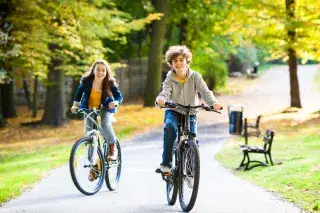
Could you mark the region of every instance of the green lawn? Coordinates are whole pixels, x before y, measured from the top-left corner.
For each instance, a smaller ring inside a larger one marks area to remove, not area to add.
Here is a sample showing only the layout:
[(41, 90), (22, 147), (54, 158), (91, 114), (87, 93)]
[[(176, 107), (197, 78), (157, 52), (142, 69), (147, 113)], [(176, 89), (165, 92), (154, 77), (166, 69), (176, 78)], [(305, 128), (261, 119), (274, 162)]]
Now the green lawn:
[(45, 175), (45, 172), (66, 162), (69, 156), (70, 150), (70, 144), (59, 144), (61, 145), (50, 146), (44, 147), (39, 150), (32, 151), (28, 152), (7, 153), (6, 156), (0, 158), (0, 204), (7, 200), (14, 197), (18, 196), (24, 188), (30, 187), (34, 183), (41, 179), (42, 175)]
[[(24, 189), (31, 187), (47, 174), (51, 169), (55, 168), (67, 163), (73, 143), (78, 139), (83, 136), (83, 121), (79, 120), (71, 120), (61, 127), (57, 128), (46, 126), (31, 128), (33, 127), (21, 127), (20, 122), (30, 121), (30, 113), (22, 112), (18, 111), (19, 117), (12, 119), (8, 119), (8, 125), (5, 129), (0, 129), (0, 138), (3, 138), (0, 142), (0, 207), (5, 202), (21, 194)], [(148, 128), (157, 127), (162, 128), (159, 126), (163, 121), (163, 111), (155, 108), (145, 108), (141, 105), (129, 105), (120, 107), (119, 111), (116, 116), (117, 121), (114, 125), (115, 132), (121, 143), (126, 138), (147, 130)], [(36, 119), (42, 118), (40, 114)], [(145, 120), (140, 118), (145, 116)]]
[[(269, 167), (256, 167), (249, 171), (235, 170), (239, 165), (242, 159), (242, 154), (237, 145), (244, 143), (243, 138), (234, 137), (226, 144), (222, 150), (216, 157), (223, 165), (233, 170), (235, 174), (267, 189), (271, 191), (280, 193), (287, 199), (295, 203), (306, 210), (312, 212), (320, 212), (320, 134), (318, 130), (320, 129), (320, 118), (312, 120), (311, 124), (305, 125), (303, 124), (295, 127), (287, 128), (283, 127), (275, 130), (275, 134), (274, 143), (272, 149), (272, 155), (276, 165)], [(264, 156), (260, 154), (253, 154), (249, 156), (252, 160), (256, 159), (264, 161)], [(250, 138), (249, 144), (254, 144), (261, 145), (263, 141), (252, 138)]]

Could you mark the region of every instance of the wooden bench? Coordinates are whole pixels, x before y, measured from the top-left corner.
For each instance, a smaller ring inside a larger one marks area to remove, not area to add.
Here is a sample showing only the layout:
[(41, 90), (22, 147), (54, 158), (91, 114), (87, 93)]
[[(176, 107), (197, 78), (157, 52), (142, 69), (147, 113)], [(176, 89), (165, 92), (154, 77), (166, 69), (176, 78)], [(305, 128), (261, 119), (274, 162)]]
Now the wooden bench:
[[(248, 144), (240, 145), (240, 149), (242, 150), (243, 154), (243, 158), (239, 168), (244, 167), (244, 170), (249, 170), (255, 167), (260, 166), (268, 166), (269, 162), (267, 158), (267, 154), (268, 155), (271, 165), (274, 165), (272, 160), (271, 153), (271, 149), (274, 136), (274, 132), (271, 130), (267, 130), (263, 138), (264, 145), (262, 147), (254, 146), (249, 146)], [(264, 154), (266, 162), (267, 163), (265, 163), (261, 161), (253, 160), (255, 161), (250, 160), (249, 153), (251, 153)], [(257, 163), (254, 165), (250, 166), (249, 167), (250, 163)]]
[(249, 143), (248, 142), (248, 137), (253, 136), (259, 137), (261, 133), (260, 128), (260, 121), (262, 116), (260, 115), (259, 115), (256, 120), (255, 124), (249, 124), (247, 120), (247, 118), (245, 118), (244, 126), (244, 130), (245, 144)]

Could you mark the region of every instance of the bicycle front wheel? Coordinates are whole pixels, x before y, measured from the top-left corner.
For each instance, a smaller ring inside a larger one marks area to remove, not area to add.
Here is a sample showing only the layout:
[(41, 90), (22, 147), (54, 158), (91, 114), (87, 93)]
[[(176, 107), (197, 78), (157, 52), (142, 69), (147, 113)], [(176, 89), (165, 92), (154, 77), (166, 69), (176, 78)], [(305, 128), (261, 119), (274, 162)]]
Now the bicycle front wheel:
[(199, 150), (194, 140), (188, 140), (183, 150), (182, 155), (182, 162), (181, 160), (182, 168), (180, 174), (182, 178), (180, 182), (179, 189), (179, 197), (180, 205), (183, 211), (187, 212), (191, 210), (194, 206), (197, 197), (200, 177), (200, 157)]
[[(116, 150), (115, 150), (117, 154), (117, 159), (114, 161), (107, 161), (106, 164), (106, 174), (105, 179), (107, 187), (110, 191), (114, 191), (117, 187), (119, 183), (121, 172), (122, 160), (121, 149), (119, 141), (117, 139), (115, 146), (116, 144)], [(107, 155), (106, 158), (107, 160)]]
[(92, 137), (87, 137), (80, 139), (73, 145), (70, 156), (69, 160), (69, 164), (70, 172), (73, 182), (78, 190), (82, 193), (86, 195), (92, 195), (98, 192), (101, 188), (103, 184), (104, 177), (105, 171), (105, 163), (103, 157), (102, 151), (101, 151), (100, 147), (94, 147), (92, 143), (93, 140)]

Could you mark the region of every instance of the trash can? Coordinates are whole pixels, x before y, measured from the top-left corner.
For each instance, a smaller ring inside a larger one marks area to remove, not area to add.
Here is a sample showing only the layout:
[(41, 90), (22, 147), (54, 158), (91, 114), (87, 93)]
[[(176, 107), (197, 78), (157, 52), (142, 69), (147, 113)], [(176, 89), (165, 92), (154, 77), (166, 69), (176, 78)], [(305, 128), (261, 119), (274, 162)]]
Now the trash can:
[(243, 106), (241, 105), (230, 105), (229, 107), (228, 105), (229, 123), (229, 133), (232, 134), (237, 135), (241, 135), (243, 126)]

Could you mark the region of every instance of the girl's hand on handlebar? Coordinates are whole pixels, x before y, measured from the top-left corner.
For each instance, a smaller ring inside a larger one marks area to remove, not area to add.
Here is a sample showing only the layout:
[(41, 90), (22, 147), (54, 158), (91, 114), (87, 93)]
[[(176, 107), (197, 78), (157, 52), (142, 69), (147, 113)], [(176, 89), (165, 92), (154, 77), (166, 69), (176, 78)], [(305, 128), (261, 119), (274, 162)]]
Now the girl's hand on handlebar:
[(79, 102), (74, 101), (72, 106), (70, 110), (71, 110), (72, 113), (76, 113), (79, 108)]
[(112, 101), (114, 102), (110, 102), (108, 106), (110, 108), (108, 109), (113, 109), (119, 105), (120, 104), (116, 101)]
[(72, 106), (70, 110), (71, 110), (72, 113), (76, 113), (79, 108), (76, 106)]

